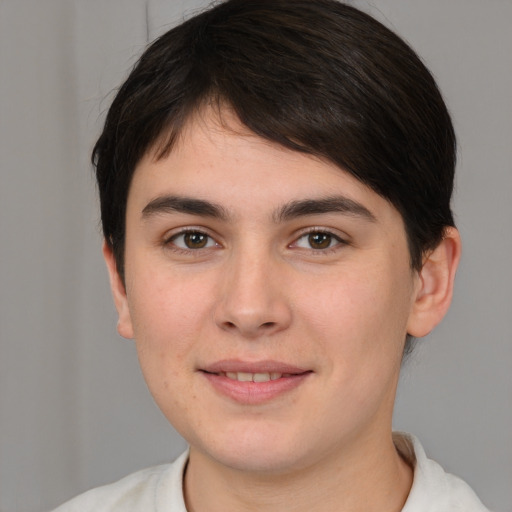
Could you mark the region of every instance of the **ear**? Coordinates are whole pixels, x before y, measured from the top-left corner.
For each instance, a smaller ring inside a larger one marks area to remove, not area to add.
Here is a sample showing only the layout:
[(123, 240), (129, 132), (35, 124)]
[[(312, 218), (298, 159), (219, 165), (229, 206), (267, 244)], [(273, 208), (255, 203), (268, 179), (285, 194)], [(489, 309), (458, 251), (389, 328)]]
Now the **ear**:
[(111, 290), (118, 315), (118, 321), (117, 328), (118, 332), (122, 337), (130, 339), (134, 337), (132, 323), (127, 298), (125, 286), (119, 274), (112, 248), (104, 240), (103, 245), (103, 253), (109, 274)]
[(459, 233), (455, 227), (447, 227), (443, 239), (437, 247), (427, 255), (420, 272), (412, 310), (408, 324), (408, 334), (417, 337), (423, 337), (433, 330), (436, 325), (441, 321), (448, 309), (452, 299), (455, 276), (461, 253), (461, 242)]

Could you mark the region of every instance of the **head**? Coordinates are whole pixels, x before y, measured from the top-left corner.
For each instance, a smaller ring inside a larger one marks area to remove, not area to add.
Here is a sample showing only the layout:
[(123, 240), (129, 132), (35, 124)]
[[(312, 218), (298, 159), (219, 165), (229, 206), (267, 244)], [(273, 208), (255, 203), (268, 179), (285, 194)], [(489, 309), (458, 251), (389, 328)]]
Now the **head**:
[[(406, 335), (423, 336), (439, 321), (448, 307), (459, 248), (450, 208), (454, 163), (454, 137), (450, 119), (434, 80), (413, 51), (402, 40), (367, 15), (332, 0), (230, 0), (204, 12), (163, 35), (148, 48), (116, 96), (94, 151), (100, 194), (107, 261), (123, 336), (136, 338), (142, 368), (155, 399), (171, 422), (200, 452), (233, 467), (275, 471), (312, 463), (347, 444), (390, 431), (392, 407)], [(276, 373), (276, 384), (240, 383), (230, 373), (269, 379)]]

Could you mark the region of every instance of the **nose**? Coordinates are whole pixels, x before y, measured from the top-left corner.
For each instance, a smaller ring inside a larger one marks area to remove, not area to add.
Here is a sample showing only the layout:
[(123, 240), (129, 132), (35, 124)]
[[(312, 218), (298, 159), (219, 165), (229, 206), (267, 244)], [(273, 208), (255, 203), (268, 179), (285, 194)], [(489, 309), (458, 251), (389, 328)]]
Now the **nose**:
[(226, 271), (222, 277), (223, 281), (215, 312), (215, 323), (223, 330), (251, 339), (273, 335), (288, 328), (292, 320), (292, 307), (286, 296), (286, 289), (282, 266), (267, 255), (250, 255), (242, 253), (226, 262)]

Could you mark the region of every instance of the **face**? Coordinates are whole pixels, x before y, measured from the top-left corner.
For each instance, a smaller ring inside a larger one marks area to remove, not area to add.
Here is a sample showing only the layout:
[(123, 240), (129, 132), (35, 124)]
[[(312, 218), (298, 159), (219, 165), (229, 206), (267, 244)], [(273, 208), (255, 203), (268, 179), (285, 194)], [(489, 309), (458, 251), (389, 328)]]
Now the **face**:
[(181, 140), (168, 156), (157, 161), (149, 154), (137, 165), (127, 203), (125, 289), (121, 284), (108, 254), (121, 334), (135, 338), (142, 369), (153, 396), (167, 418), (191, 445), (191, 450), (225, 466), (248, 471), (280, 471), (305, 467), (347, 450), (362, 440), (388, 435), (405, 337), (412, 324), (421, 278), (411, 270), (404, 225), (398, 211), (384, 199), (333, 164), (274, 145), (250, 133), (231, 118), (226, 129), (214, 117), (190, 122)]

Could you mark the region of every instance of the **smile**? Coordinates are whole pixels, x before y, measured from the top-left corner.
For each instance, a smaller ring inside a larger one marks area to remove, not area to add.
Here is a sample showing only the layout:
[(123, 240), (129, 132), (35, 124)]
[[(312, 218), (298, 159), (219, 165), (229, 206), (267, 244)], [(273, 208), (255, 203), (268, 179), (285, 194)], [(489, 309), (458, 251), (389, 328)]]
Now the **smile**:
[(225, 372), (218, 374), (229, 378), (227, 379), (235, 380), (241, 382), (267, 382), (271, 380), (275, 380), (279, 379), (283, 377), (290, 377), (292, 374), (285, 374), (277, 372), (265, 373), (232, 372)]
[(269, 361), (254, 363), (246, 363), (238, 361), (220, 361), (199, 371), (206, 379), (216, 394), (235, 402), (246, 405), (256, 405), (270, 402), (289, 393), (298, 388), (314, 373), (311, 371), (277, 362)]

